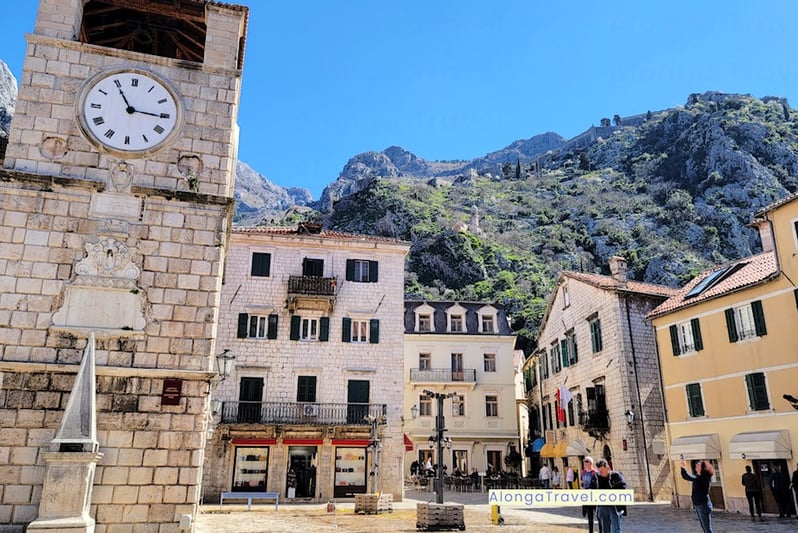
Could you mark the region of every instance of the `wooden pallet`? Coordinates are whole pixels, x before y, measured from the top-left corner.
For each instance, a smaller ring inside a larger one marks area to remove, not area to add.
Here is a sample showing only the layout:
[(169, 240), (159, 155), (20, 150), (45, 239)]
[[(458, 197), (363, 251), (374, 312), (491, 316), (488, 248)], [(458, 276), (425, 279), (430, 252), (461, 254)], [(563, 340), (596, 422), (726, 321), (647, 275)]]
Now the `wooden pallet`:
[(456, 529), (461, 531), (465, 530), (464, 515), (464, 506), (460, 504), (445, 504), (419, 503), (417, 506), (417, 522), (416, 526), (418, 530), (431, 531), (439, 531)]
[(377, 514), (383, 512), (393, 512), (393, 494), (360, 494), (355, 496), (355, 505), (354, 512), (357, 514)]

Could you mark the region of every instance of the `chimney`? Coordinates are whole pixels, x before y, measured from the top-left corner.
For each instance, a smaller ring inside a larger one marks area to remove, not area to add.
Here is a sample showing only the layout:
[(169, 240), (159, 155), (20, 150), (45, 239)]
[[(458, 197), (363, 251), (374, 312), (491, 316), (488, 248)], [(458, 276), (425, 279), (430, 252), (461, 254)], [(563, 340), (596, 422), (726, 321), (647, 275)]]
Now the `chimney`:
[(758, 218), (748, 225), (749, 227), (753, 227), (757, 229), (759, 234), (763, 252), (770, 252), (775, 250), (775, 247), (772, 228), (770, 221), (766, 218)]
[(617, 281), (624, 283), (627, 281), (627, 262), (625, 258), (618, 256), (612, 256), (609, 260), (609, 265), (611, 274), (613, 278)]

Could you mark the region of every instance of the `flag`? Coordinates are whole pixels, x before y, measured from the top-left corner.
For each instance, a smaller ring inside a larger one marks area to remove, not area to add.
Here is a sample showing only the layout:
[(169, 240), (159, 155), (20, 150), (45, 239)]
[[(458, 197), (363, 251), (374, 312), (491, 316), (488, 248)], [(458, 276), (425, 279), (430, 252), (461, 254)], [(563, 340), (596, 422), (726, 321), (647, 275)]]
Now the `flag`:
[(561, 422), (565, 422), (566, 416), (566, 408), (568, 404), (573, 398), (572, 393), (563, 385), (557, 389), (555, 394), (557, 401), (557, 419)]
[(561, 388), (558, 388), (555, 393), (556, 400), (555, 404), (557, 419), (560, 422), (565, 422), (565, 412), (562, 406), (561, 393)]

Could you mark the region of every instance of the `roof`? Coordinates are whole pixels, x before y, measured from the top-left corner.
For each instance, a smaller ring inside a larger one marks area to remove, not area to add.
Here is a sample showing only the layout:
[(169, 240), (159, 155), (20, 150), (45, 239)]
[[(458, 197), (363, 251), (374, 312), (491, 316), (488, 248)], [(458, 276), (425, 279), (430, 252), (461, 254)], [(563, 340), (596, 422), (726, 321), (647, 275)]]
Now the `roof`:
[(348, 241), (369, 242), (379, 242), (393, 244), (397, 244), (409, 246), (409, 242), (393, 238), (379, 236), (347, 233), (321, 229), (321, 227), (313, 224), (300, 224), (296, 227), (241, 226), (233, 226), (232, 233), (258, 235), (285, 236), (316, 237), (324, 239), (331, 239)]
[(777, 208), (787, 204), (797, 199), (798, 199), (798, 192), (795, 192), (763, 208), (755, 214), (755, 217), (758, 218), (762, 217), (765, 213), (772, 211)]
[(630, 280), (623, 282), (617, 280), (611, 276), (589, 273), (570, 271), (564, 271), (560, 276), (571, 278), (592, 285), (597, 288), (644, 295), (657, 296), (667, 298), (672, 296), (676, 293), (678, 289), (666, 286)]
[[(670, 298), (651, 311), (646, 318), (652, 318), (664, 315), (696, 304), (727, 295), (747, 287), (753, 286), (768, 280), (779, 273), (775, 252), (770, 251), (725, 265), (706, 270), (694, 278)], [(704, 282), (705, 288), (700, 286)]]
[[(503, 305), (491, 302), (443, 301), (422, 301), (406, 300), (404, 304), (405, 314), (404, 318), (406, 334), (436, 335), (444, 334), (451, 335), (480, 335), (484, 336), (495, 335), (513, 335)], [(456, 304), (465, 309), (465, 320), (466, 332), (448, 332), (446, 311)], [(417, 308), (424, 305), (434, 308), (433, 315), (432, 332), (415, 332), (415, 312)], [(478, 333), (479, 328), (477, 311), (487, 306), (491, 306), (496, 309), (496, 319), (495, 323), (496, 331), (492, 333)]]

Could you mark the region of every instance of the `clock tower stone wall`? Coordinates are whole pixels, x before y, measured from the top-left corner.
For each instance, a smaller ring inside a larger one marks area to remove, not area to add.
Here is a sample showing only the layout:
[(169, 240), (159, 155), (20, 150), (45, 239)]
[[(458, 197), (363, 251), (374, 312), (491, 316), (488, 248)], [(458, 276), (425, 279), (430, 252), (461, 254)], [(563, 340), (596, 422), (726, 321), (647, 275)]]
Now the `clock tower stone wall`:
[[(44, 454), (52, 448), (91, 331), (96, 337), (97, 440), (103, 457), (96, 467), (90, 510), (97, 533), (117, 531), (178, 532), (194, 522), (198, 510), (215, 354), (222, 350), (216, 344), (221, 278), (232, 218), (239, 96), (248, 9), (237, 5), (185, 0), (177, 7), (159, 2), (108, 0), (107, 4), (121, 9), (172, 10), (177, 21), (185, 8), (204, 15), (205, 39), (202, 60), (190, 61), (80, 42), (82, 19), (92, 3), (81, 0), (41, 0), (34, 33), (27, 35), (28, 47), (6, 155), (0, 170), (0, 525), (0, 532), (20, 532), (37, 517), (45, 474)], [(128, 154), (105, 150), (82, 133), (77, 120), (78, 98), (89, 79), (105, 70), (125, 68), (149, 71), (171, 85), (184, 107), (180, 133), (171, 143), (146, 153)]]

